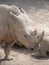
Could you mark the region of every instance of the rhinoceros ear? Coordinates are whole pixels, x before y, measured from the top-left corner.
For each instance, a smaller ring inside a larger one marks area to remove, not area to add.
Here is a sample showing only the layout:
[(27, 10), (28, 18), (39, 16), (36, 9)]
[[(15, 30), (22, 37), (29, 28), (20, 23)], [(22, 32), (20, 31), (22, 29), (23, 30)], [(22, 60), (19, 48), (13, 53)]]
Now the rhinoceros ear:
[(32, 36), (37, 35), (37, 30), (36, 30), (31, 33)]
[(27, 14), (25, 10), (23, 8), (19, 8), (22, 13)]
[(10, 16), (14, 18), (15, 19), (19, 20), (19, 16), (10, 11)]
[(13, 16), (11, 17), (16, 18), (16, 15), (12, 12), (10, 10), (10, 16)]

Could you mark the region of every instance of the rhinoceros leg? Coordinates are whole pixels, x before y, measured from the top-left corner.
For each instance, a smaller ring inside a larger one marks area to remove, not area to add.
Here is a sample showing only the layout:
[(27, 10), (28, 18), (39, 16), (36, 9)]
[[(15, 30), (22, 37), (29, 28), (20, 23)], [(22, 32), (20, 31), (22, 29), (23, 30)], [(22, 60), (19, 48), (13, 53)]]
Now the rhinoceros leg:
[(7, 42), (7, 44), (5, 44), (4, 53), (5, 51), (5, 58), (3, 59), (7, 60), (10, 60), (9, 55), (11, 47), (11, 44), (10, 46)]
[(5, 54), (5, 58), (3, 59), (7, 60), (11, 60), (13, 59), (9, 57), (11, 47), (12, 47), (14, 43), (5, 43), (5, 46), (4, 50)]

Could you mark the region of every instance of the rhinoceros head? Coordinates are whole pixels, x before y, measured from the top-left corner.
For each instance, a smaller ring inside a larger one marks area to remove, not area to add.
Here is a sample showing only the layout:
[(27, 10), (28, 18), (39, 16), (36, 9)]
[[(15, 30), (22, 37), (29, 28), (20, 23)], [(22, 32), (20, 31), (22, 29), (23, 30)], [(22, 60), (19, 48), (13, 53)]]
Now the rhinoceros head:
[(37, 44), (38, 46), (39, 41), (41, 41), (43, 37), (43, 33), (40, 35), (38, 35), (36, 30), (33, 28), (31, 26), (29, 22), (30, 22), (30, 19), (29, 19), (27, 14), (25, 13), (23, 12), (25, 11), (21, 12), (21, 14), (17, 16), (18, 15), (16, 15), (12, 12), (10, 12), (11, 16), (15, 19), (16, 23), (15, 24), (15, 34), (19, 42), (23, 44), (24, 45), (26, 46), (24, 47), (30, 48), (34, 48)]
[(35, 42), (36, 30), (33, 28), (31, 26), (29, 22), (30, 21), (27, 15), (28, 14), (21, 13), (23, 14), (16, 16), (18, 15), (16, 15), (12, 12), (10, 12), (11, 16), (15, 19), (16, 23), (15, 24), (15, 34), (17, 38), (19, 41), (20, 42), (28, 48), (31, 48), (32, 44)]
[(37, 34), (35, 37), (35, 41), (32, 45), (32, 48), (30, 48), (34, 51), (32, 52), (36, 52), (39, 51), (40, 47), (41, 42), (42, 43), (44, 35), (44, 30), (41, 34)]

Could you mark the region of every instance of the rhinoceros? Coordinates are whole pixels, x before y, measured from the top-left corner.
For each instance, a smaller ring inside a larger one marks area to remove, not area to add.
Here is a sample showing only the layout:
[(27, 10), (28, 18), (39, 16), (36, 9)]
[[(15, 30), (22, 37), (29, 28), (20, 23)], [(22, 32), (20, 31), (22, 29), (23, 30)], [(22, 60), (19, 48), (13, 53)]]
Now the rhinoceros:
[(26, 46), (28, 48), (32, 48), (32, 44), (34, 43), (36, 38), (35, 39), (36, 35), (36, 30), (31, 26), (29, 22), (31, 21), (26, 12), (21, 8), (14, 6), (16, 5), (12, 5), (8, 6), (10, 5), (1, 4), (0, 7), (0, 40), (1, 42), (5, 42), (5, 49), (4, 47), (5, 54), (5, 58), (6, 60), (11, 59), (9, 57), (9, 53), (11, 48), (16, 40), (17, 40), (22, 44)]
[[(33, 55), (37, 56), (46, 57), (47, 56), (47, 52), (49, 52), (49, 27), (43, 24), (38, 24), (34, 26), (36, 27), (35, 28), (37, 31), (37, 36), (35, 36), (39, 38), (35, 41), (35, 44), (34, 42), (32, 46), (33, 50)], [(41, 34), (41, 39), (39, 35), (39, 33), (40, 35), (42, 31), (44, 31), (42, 35)], [(39, 53), (36, 53), (37, 52)]]

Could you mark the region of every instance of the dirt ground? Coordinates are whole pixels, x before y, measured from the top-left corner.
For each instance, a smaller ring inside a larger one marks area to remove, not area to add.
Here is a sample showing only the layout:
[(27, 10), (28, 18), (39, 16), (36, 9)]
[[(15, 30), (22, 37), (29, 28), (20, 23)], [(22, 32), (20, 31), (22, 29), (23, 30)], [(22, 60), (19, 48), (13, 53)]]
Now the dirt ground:
[[(45, 25), (49, 27), (49, 0), (0, 0), (0, 3), (3, 4), (15, 4), (16, 6), (23, 7), (25, 9), (29, 16), (34, 22), (39, 23), (45, 24)], [(11, 53), (10, 54), (13, 58), (13, 60), (9, 61), (5, 61), (1, 60), (4, 58), (4, 52), (2, 48), (0, 50), (0, 65), (49, 65), (49, 57), (47, 58), (36, 58), (31, 56), (29, 51), (25, 48), (20, 48), (16, 46), (15, 47), (11, 49)], [(31, 24), (32, 25), (33, 25), (32, 21)]]

